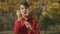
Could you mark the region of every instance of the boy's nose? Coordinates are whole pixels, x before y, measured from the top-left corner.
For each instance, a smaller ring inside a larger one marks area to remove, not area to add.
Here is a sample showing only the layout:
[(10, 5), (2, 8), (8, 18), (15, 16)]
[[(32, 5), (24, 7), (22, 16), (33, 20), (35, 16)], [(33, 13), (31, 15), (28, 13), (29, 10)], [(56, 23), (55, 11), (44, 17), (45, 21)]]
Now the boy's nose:
[(26, 14), (26, 11), (24, 11), (24, 14)]

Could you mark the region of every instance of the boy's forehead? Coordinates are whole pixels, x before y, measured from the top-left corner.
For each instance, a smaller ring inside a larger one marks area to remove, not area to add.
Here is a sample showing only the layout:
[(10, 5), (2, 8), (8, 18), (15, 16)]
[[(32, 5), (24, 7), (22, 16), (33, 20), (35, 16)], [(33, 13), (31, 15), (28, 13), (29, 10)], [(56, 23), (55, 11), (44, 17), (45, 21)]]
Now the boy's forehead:
[(25, 8), (25, 6), (24, 5), (20, 5), (20, 9), (21, 7)]

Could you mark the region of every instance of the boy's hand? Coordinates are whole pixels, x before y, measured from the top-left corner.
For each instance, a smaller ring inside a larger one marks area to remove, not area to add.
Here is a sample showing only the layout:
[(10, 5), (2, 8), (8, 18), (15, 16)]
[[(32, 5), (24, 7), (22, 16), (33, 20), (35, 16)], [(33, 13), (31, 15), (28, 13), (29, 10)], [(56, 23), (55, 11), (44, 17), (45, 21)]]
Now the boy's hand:
[(27, 29), (28, 27), (31, 31), (32, 29), (31, 24), (27, 21), (25, 21), (25, 25)]
[(21, 16), (20, 17), (20, 13), (19, 9), (16, 13), (16, 14), (18, 18), (19, 21)]

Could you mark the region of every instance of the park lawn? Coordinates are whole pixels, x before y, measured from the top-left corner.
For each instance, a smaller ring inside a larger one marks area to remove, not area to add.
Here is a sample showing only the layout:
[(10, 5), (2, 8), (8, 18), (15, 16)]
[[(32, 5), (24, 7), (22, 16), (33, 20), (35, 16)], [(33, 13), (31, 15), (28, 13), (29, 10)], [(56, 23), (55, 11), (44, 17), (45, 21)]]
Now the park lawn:
[[(5, 32), (0, 32), (0, 34), (13, 34), (13, 32), (12, 31), (9, 31)], [(47, 32), (47, 34), (58, 34), (55, 32)], [(45, 33), (41, 31), (41, 34), (43, 34)]]

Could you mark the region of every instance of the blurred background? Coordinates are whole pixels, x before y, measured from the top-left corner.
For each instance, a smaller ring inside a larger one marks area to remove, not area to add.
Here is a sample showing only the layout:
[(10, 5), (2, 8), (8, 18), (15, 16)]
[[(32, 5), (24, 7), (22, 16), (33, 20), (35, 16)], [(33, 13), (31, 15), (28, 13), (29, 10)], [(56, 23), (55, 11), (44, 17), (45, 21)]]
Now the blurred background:
[(16, 20), (16, 14), (15, 13), (18, 9), (19, 11), (19, 6), (20, 2), (25, 1), (27, 1), (30, 5), (30, 17), (32, 17), (36, 18), (39, 24), (40, 28), (40, 30), (41, 34), (60, 34), (60, 0), (0, 0), (0, 34), (13, 34), (13, 30), (12, 32), (13, 28), (15, 18)]

